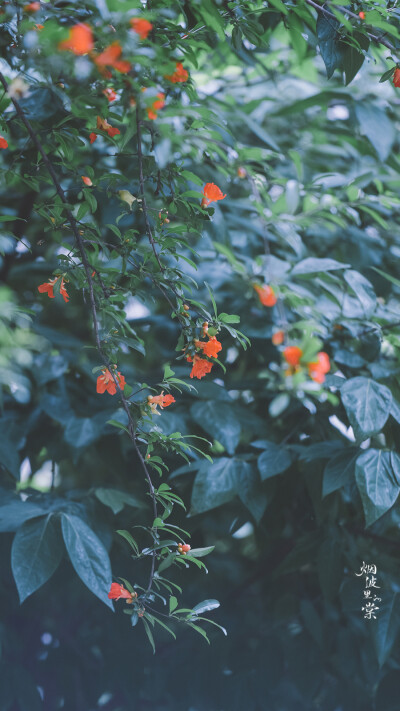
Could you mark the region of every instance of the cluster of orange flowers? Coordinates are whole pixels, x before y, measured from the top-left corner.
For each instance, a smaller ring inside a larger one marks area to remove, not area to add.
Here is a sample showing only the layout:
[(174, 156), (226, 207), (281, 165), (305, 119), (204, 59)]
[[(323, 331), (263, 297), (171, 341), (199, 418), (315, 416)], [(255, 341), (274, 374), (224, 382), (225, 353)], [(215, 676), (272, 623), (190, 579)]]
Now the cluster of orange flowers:
[[(70, 28), (68, 37), (58, 44), (58, 48), (63, 51), (70, 51), (79, 56), (88, 54), (102, 75), (106, 78), (111, 78), (111, 68), (121, 73), (129, 73), (132, 64), (122, 58), (122, 47), (118, 41), (113, 42), (99, 54), (95, 54), (93, 33), (91, 27), (85, 23), (79, 23)], [(130, 19), (130, 24), (134, 32), (138, 34), (141, 40), (146, 40), (153, 27), (152, 23), (145, 19), (136, 17)], [(179, 83), (186, 82), (189, 77), (188, 71), (183, 67), (182, 63), (177, 61), (175, 71), (170, 75), (164, 77), (172, 83)], [(157, 118), (157, 111), (165, 106), (165, 93), (158, 92), (157, 97), (147, 109), (148, 118), (153, 120)], [(113, 101), (118, 97), (113, 88), (109, 87), (103, 91), (109, 102)], [(90, 136), (91, 144), (95, 140), (93, 132)]]
[(147, 107), (147, 114), (149, 119), (154, 120), (157, 118), (157, 111), (163, 108), (165, 104), (165, 94), (161, 92), (157, 92), (157, 97), (152, 103), (150, 107)]
[[(213, 363), (202, 357), (203, 355), (212, 358), (218, 358), (218, 354), (222, 349), (221, 343), (213, 336), (208, 335), (209, 341), (194, 340), (194, 344), (198, 352), (194, 354), (193, 358), (189, 355), (186, 356), (186, 361), (193, 364), (190, 376), (191, 378), (195, 377), (200, 379), (211, 371)], [(202, 334), (204, 338), (208, 333), (208, 323), (204, 322), (202, 329)]]
[(330, 360), (328, 354), (322, 351), (317, 354), (317, 360), (305, 363), (301, 363), (303, 352), (299, 346), (289, 346), (284, 349), (283, 354), (285, 360), (289, 367), (285, 371), (285, 375), (290, 376), (301, 370), (302, 365), (306, 366), (311, 379), (320, 384), (324, 382), (326, 374), (330, 369)]
[(2, 136), (0, 136), (0, 149), (4, 149), (8, 148), (8, 143), (6, 139)]
[[(38, 286), (38, 291), (41, 293), (47, 293), (50, 298), (55, 298), (54, 291), (54, 286), (59, 279), (61, 275), (60, 275)], [(63, 297), (66, 303), (70, 300), (64, 284), (64, 277), (61, 277), (60, 290), (59, 288), (60, 293)]]
[(186, 82), (189, 76), (188, 72), (183, 66), (181, 62), (176, 62), (176, 68), (172, 75), (164, 75), (166, 79), (173, 83), (177, 83)]

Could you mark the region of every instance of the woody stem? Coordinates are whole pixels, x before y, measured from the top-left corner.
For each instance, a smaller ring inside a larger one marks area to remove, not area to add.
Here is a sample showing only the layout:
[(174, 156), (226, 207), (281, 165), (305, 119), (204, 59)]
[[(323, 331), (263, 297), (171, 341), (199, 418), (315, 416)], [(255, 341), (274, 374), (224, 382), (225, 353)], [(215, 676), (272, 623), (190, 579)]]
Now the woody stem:
[[(41, 156), (59, 197), (65, 208), (65, 213), (75, 238), (81, 257), (89, 289), (90, 305), (96, 346), (103, 363), (110, 373), (118, 391), (121, 403), (128, 418), (128, 426), (129, 434), (147, 480), (152, 501), (154, 518), (157, 518), (157, 502), (154, 487), (148, 469), (139, 449), (136, 438), (135, 425), (131, 415), (128, 402), (124, 396), (111, 363), (102, 347), (99, 332), (96, 304), (94, 294), (93, 281), (91, 275), (92, 271), (88, 260), (83, 241), (74, 216), (68, 206), (68, 202), (52, 165), (37, 135), (16, 98), (10, 97), (15, 109)], [(151, 591), (155, 569), (155, 551), (152, 557), (151, 569), (147, 588), (147, 592)], [(8, 92), (8, 83), (0, 71), (0, 82)]]

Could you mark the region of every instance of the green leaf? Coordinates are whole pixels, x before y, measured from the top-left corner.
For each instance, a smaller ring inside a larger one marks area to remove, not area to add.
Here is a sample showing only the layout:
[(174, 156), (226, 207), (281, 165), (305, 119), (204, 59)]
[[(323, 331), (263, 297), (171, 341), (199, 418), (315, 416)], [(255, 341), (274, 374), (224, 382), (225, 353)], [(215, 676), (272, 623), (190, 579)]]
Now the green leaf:
[(211, 288), (206, 281), (204, 283), (209, 293), (210, 298), (213, 306), (214, 311), (214, 315), (216, 319), (218, 318), (218, 314), (216, 302)]
[(322, 495), (324, 497), (353, 481), (356, 460), (360, 452), (358, 448), (351, 447), (335, 455), (328, 463), (324, 469)]
[(328, 80), (332, 76), (336, 68), (342, 68), (344, 57), (344, 47), (340, 40), (340, 35), (338, 31), (340, 27), (340, 22), (324, 12), (318, 12), (316, 27), (317, 36), (322, 58), (326, 67)]
[(395, 592), (389, 601), (385, 601), (385, 596), (387, 599), (387, 593), (380, 595), (383, 590), (377, 590), (376, 594), (383, 598), (382, 603), (378, 602), (376, 604), (379, 609), (375, 613), (376, 619), (371, 627), (371, 631), (379, 665), (381, 668), (388, 659), (394, 644), (397, 640), (400, 628), (400, 592)]
[(283, 446), (267, 440), (261, 440), (253, 443), (253, 446), (262, 447), (264, 451), (258, 457), (257, 463), (262, 479), (264, 480), (277, 475), (288, 469), (291, 464), (291, 456), (288, 450)]
[(241, 425), (239, 421), (235, 416), (235, 412), (231, 405), (224, 402), (206, 401), (196, 403), (190, 408), (191, 415), (196, 422), (211, 436), (220, 442), (229, 454), (233, 454), (239, 442), (241, 431)]
[(360, 127), (361, 133), (366, 136), (376, 151), (381, 161), (385, 161), (388, 157), (392, 149), (393, 144), (396, 137), (396, 132), (393, 124), (383, 109), (374, 104), (364, 101), (355, 103), (355, 112)]
[(176, 597), (174, 596), (170, 596), (169, 601), (169, 609), (170, 615), (178, 606), (178, 601)]
[[(352, 81), (363, 64), (365, 59), (365, 54), (357, 48), (347, 43), (343, 42), (343, 68), (345, 73), (346, 85), (347, 85)], [(367, 36), (359, 32), (355, 32), (353, 35), (353, 39), (358, 42), (361, 48), (366, 51), (368, 50), (370, 42)]]
[(212, 599), (202, 601), (193, 607), (192, 612), (197, 615), (201, 615), (203, 613), (216, 609), (221, 606), (218, 600)]
[(240, 499), (253, 516), (257, 523), (261, 521), (268, 503), (268, 498), (266, 493), (263, 488), (258, 471), (254, 464), (242, 461), (240, 466), (238, 466), (236, 475), (237, 481), (237, 491)]
[(291, 272), (291, 276), (298, 276), (311, 274), (320, 272), (323, 273), (327, 271), (332, 271), (340, 269), (347, 269), (350, 265), (336, 261), (336, 260), (328, 258), (319, 258), (309, 257), (297, 263)]
[(157, 571), (158, 569), (158, 573), (162, 572), (168, 568), (172, 565), (176, 558), (176, 553), (175, 552), (171, 553), (166, 557), (166, 559), (165, 557), (159, 565)]
[(371, 525), (391, 508), (397, 499), (400, 489), (400, 457), (396, 453), (377, 449), (368, 449), (359, 456), (356, 463), (356, 480), (362, 502), (367, 526)]
[(17, 587), (21, 603), (39, 588), (53, 575), (61, 560), (63, 552), (63, 547), (59, 529), (51, 513), (47, 516), (27, 521), (19, 528), (13, 542), (11, 556), (12, 570)]
[(279, 153), (280, 151), (279, 146), (271, 136), (260, 126), (259, 122), (253, 120), (250, 116), (245, 113), (241, 111), (237, 110), (237, 115), (258, 138), (267, 146), (273, 150)]
[(191, 502), (191, 514), (193, 515), (201, 513), (217, 507), (232, 500), (235, 496), (237, 492), (237, 473), (242, 464), (239, 460), (223, 457), (216, 460), (206, 469), (199, 472), (196, 477), (193, 488)]
[(381, 83), (386, 81), (391, 78), (396, 68), (395, 64), (393, 67), (385, 72), (384, 73), (381, 77), (379, 81), (379, 83)]
[(64, 541), (72, 564), (77, 574), (92, 593), (113, 610), (112, 602), (108, 598), (108, 593), (110, 589), (112, 580), (109, 556), (101, 541), (94, 532), (82, 519), (75, 515), (63, 513), (61, 522)]
[(393, 276), (377, 268), (372, 266), (371, 269), (372, 269), (378, 273), (383, 277), (395, 285), (399, 287), (400, 287), (400, 280)]
[(378, 383), (368, 378), (360, 376), (349, 380), (344, 384), (340, 391), (343, 403), (357, 439), (362, 440), (381, 431), (385, 424), (389, 416), (392, 399), (391, 391), (385, 386)]
[(203, 557), (209, 554), (214, 550), (215, 546), (207, 546), (209, 547), (204, 547), (192, 549), (190, 551), (190, 556), (193, 557), (198, 558)]
[(48, 124), (48, 118), (54, 121), (57, 114), (61, 117), (66, 113), (61, 100), (57, 94), (51, 89), (47, 87), (38, 87), (30, 86), (29, 94), (19, 100), (20, 105), (28, 119)]
[(17, 423), (13, 418), (3, 417), (0, 420), (0, 463), (6, 470), (10, 472), (15, 479), (19, 479), (20, 467), (20, 458), (18, 452), (24, 445), (25, 439)]
[(142, 621), (144, 626), (145, 631), (151, 645), (153, 652), (154, 655), (155, 653), (155, 647), (154, 638), (151, 630), (146, 620), (142, 617)]
[(84, 418), (72, 417), (68, 422), (64, 434), (65, 439), (73, 448), (86, 447), (97, 439), (101, 432), (100, 427), (90, 418)]
[(100, 502), (112, 509), (114, 514), (118, 513), (127, 505), (138, 508), (143, 508), (143, 503), (130, 494), (119, 490), (100, 487), (95, 489), (95, 495)]
[(200, 186), (204, 186), (204, 180), (203, 180), (190, 171), (186, 170), (182, 170), (180, 174), (184, 178)]
[(269, 415), (273, 418), (279, 417), (279, 415), (286, 410), (290, 403), (290, 396), (286, 393), (282, 393), (273, 398), (268, 407)]
[(344, 279), (351, 288), (362, 307), (363, 313), (365, 318), (370, 318), (376, 307), (376, 296), (372, 285), (363, 275), (356, 271), (349, 269), (344, 272)]
[(0, 532), (12, 532), (16, 530), (26, 521), (43, 515), (47, 513), (46, 509), (30, 500), (22, 501), (18, 495), (11, 491), (0, 488), (0, 498), (1, 502), (0, 511)]
[(140, 551), (137, 544), (135, 540), (129, 532), (125, 530), (117, 530), (116, 533), (117, 533), (123, 538), (127, 541), (134, 551), (136, 555), (140, 555)]
[(239, 323), (240, 321), (240, 317), (236, 315), (229, 315), (223, 312), (219, 314), (219, 320), (225, 323)]

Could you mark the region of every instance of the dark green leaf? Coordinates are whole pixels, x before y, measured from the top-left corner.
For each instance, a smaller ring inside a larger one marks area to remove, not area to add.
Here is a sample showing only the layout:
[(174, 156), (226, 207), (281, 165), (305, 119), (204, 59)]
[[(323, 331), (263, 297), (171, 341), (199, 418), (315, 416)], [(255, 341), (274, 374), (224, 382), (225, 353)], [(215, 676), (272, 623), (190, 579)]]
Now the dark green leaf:
[(329, 15), (322, 12), (318, 12), (318, 17), (316, 25), (317, 36), (322, 58), (326, 67), (328, 80), (331, 77), (336, 68), (342, 68), (344, 57), (344, 47), (340, 40), (340, 35), (338, 31), (340, 27), (339, 21)]
[(26, 521), (19, 529), (14, 539), (12, 547), (12, 569), (21, 603), (45, 583), (53, 574), (59, 565), (63, 551), (63, 547), (59, 527), (50, 513), (48, 516)]
[(359, 456), (356, 463), (356, 481), (361, 497), (367, 526), (372, 524), (392, 507), (396, 500), (400, 491), (399, 481), (400, 467), (400, 458), (397, 454), (382, 450), (368, 449)]
[(262, 479), (264, 480), (277, 475), (285, 471), (291, 465), (291, 456), (288, 450), (284, 446), (265, 440), (258, 442), (258, 446), (260, 446), (262, 441), (264, 451), (259, 456), (257, 462)]
[(66, 547), (72, 564), (77, 574), (92, 593), (113, 610), (112, 602), (108, 598), (108, 593), (110, 589), (112, 580), (110, 563), (107, 551), (97, 536), (82, 519), (75, 515), (62, 513), (62, 531)]
[(387, 387), (367, 378), (361, 376), (348, 380), (341, 389), (341, 395), (343, 403), (357, 439), (364, 439), (382, 430), (387, 420), (390, 413), (392, 398), (391, 392)]
[(340, 452), (329, 461), (324, 470), (322, 495), (324, 497), (348, 484), (353, 480), (355, 469), (355, 463), (360, 451), (358, 448), (348, 448)]
[(120, 491), (115, 489), (97, 488), (95, 492), (96, 497), (105, 505), (111, 508), (114, 514), (118, 513), (127, 505), (139, 508), (143, 508), (143, 503), (127, 492)]
[(229, 454), (233, 454), (238, 445), (241, 431), (240, 423), (235, 416), (234, 409), (229, 405), (223, 402), (209, 402), (197, 402), (191, 408), (191, 414), (194, 420), (211, 436), (220, 442)]
[(400, 627), (400, 592), (395, 592), (388, 602), (386, 593), (382, 589), (374, 591), (381, 598), (383, 603), (377, 601), (376, 605), (379, 609), (375, 613), (376, 619), (371, 627), (371, 631), (373, 638), (379, 665), (381, 667), (385, 664), (391, 652), (398, 635)]

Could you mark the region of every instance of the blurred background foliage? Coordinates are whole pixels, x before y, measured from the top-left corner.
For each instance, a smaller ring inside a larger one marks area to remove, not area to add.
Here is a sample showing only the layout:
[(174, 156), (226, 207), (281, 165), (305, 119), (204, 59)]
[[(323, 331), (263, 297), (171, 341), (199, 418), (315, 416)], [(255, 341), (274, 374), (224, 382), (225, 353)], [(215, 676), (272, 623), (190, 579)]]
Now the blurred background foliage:
[[(139, 580), (143, 564), (129, 561), (126, 544), (114, 532), (144, 523), (150, 514), (140, 469), (129, 442), (107, 422), (122, 415), (115, 397), (96, 395), (93, 367), (97, 365), (85, 292), (68, 259), (72, 243), (51, 186), (44, 186), (36, 149), (28, 142), (11, 106), (2, 98), (3, 119), (10, 135), (10, 152), (3, 154), (0, 310), (0, 380), (3, 386), (0, 437), (1, 622), (0, 704), (1, 710), (210, 711), (395, 711), (400, 687), (399, 507), (396, 503), (400, 480), (399, 305), (400, 269), (398, 95), (391, 82), (378, 82), (391, 66), (388, 48), (372, 43), (364, 61), (339, 63), (328, 82), (332, 67), (312, 2), (215, 2), (149, 3), (149, 16), (161, 25), (195, 29), (179, 46), (194, 85), (169, 89), (170, 103), (144, 133), (146, 186), (152, 210), (168, 209), (170, 239), (187, 239), (178, 267), (199, 284), (200, 299), (209, 304), (208, 283), (215, 294), (219, 312), (235, 313), (252, 346), (244, 351), (228, 332), (221, 336), (226, 373), (216, 368), (191, 391), (175, 394), (177, 403), (150, 425), (161, 435), (194, 434), (210, 439), (213, 463), (193, 456), (188, 466), (172, 454), (163, 457), (171, 472), (168, 481), (187, 503), (189, 514), (175, 513), (175, 522), (191, 532), (193, 546), (216, 546), (207, 563), (209, 573), (179, 570), (174, 580), (185, 583), (184, 607), (210, 597), (222, 602), (213, 617), (228, 629), (228, 637), (210, 631), (211, 647), (190, 631), (181, 632), (176, 642), (160, 631), (155, 658), (140, 625), (132, 629), (119, 608), (114, 615), (105, 608), (107, 573), (92, 590), (76, 559), (73, 568), (60, 534), (60, 519), (80, 520), (82, 540), (94, 534), (104, 546), (115, 574)], [(179, 377), (189, 382), (187, 365), (174, 361), (179, 329), (166, 302), (150, 281), (138, 283), (132, 270), (113, 247), (120, 235), (139, 242), (144, 228), (140, 211), (122, 212), (117, 190), (139, 194), (134, 122), (127, 107), (111, 106), (109, 115), (124, 134), (118, 145), (100, 138), (91, 147), (86, 135), (107, 102), (96, 85), (82, 99), (85, 66), (73, 56), (49, 61), (53, 29), (43, 35), (42, 56), (36, 55), (33, 30), (20, 25), (25, 33), (25, 69), (33, 88), (21, 104), (41, 133), (83, 226), (102, 237), (102, 275), (107, 288), (118, 286), (113, 304), (119, 317), (125, 312), (135, 346), (120, 354), (118, 364), (127, 381), (156, 385), (167, 362)], [(323, 387), (284, 377), (281, 352), (270, 341), (276, 328), (285, 328), (291, 343), (318, 336), (333, 364)], [(60, 26), (98, 17), (118, 25), (139, 3), (110, 0), (104, 3), (54, 3), (52, 10)], [(363, 580), (355, 575), (364, 561), (376, 564), (382, 602), (376, 620), (363, 619)], [(62, 261), (70, 272), (69, 304), (38, 294), (37, 288)], [(368, 5), (379, 33), (383, 21), (393, 28), (390, 40), (397, 47), (396, 3), (353, 3), (346, 7), (356, 14)], [(204, 216), (192, 192), (214, 180), (228, 196)], [(11, 78), (20, 65), (8, 43), (18, 35), (11, 20), (2, 24), (3, 70)], [(275, 308), (262, 307), (251, 284), (260, 279), (273, 285), (281, 298)], [(134, 55), (148, 78), (162, 57), (154, 48)], [(95, 188), (82, 190), (80, 174), (92, 176)], [(361, 48), (367, 43), (364, 27), (356, 20)], [(12, 569), (19, 582), (20, 604)]]

